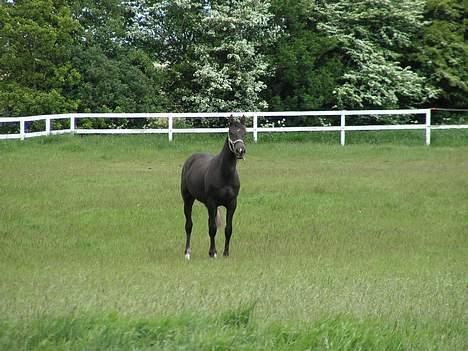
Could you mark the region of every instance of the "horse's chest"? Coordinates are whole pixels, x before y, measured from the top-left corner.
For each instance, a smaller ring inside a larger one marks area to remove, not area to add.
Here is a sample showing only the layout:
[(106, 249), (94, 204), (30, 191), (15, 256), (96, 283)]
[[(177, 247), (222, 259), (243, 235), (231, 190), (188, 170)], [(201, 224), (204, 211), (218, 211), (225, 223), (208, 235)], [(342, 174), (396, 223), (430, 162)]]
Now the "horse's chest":
[(212, 194), (215, 199), (216, 199), (218, 203), (223, 204), (231, 202), (231, 200), (237, 197), (239, 189), (238, 187), (230, 186), (224, 186), (213, 190)]
[(207, 199), (210, 199), (220, 205), (226, 205), (230, 203), (237, 197), (240, 187), (239, 179), (237, 173), (227, 174), (221, 173), (217, 173), (213, 172), (210, 176), (205, 178), (205, 187), (206, 191)]
[(230, 199), (231, 199), (237, 196), (238, 190), (239, 189), (236, 189), (232, 186), (226, 186), (221, 189), (220, 194), (221, 198)]

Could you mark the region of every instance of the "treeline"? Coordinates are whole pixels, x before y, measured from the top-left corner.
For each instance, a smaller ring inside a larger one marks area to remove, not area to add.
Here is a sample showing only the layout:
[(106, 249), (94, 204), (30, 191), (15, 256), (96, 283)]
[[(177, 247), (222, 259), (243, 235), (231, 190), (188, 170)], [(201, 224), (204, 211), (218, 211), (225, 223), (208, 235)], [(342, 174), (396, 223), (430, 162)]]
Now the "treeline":
[(357, 0), (310, 1), (306, 0), (174, 0), (105, 0), (100, 1), (82, 0), (0, 0), (0, 116), (16, 116), (71, 112), (184, 112), (271, 110), (297, 110), (381, 108), (438, 107), (464, 108), (468, 107), (467, 68), (468, 47), (464, 39), (466, 31), (463, 0), (411, 0), (389, 1)]

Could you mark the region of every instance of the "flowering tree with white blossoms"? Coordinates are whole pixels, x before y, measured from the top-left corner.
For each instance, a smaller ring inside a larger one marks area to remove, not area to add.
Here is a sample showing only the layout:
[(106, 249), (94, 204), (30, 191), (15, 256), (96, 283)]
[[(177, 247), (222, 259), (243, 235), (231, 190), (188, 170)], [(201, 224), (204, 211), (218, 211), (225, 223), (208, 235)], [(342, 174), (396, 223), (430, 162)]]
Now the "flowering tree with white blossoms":
[(264, 78), (269, 75), (269, 66), (263, 49), (274, 43), (280, 32), (279, 28), (272, 23), (273, 16), (270, 12), (270, 2), (265, 0), (197, 1), (192, 0), (160, 1), (128, 2), (128, 6), (133, 9), (135, 21), (131, 35), (133, 41), (143, 40), (148, 48), (148, 42), (152, 42), (158, 53), (165, 53), (158, 57), (165, 63), (161, 67), (174, 72), (173, 92), (180, 97), (180, 109), (185, 110), (205, 112), (216, 111), (241, 111), (265, 109), (267, 105), (260, 95), (265, 88)]
[(423, 12), (425, 1), (421, 0), (382, 1), (368, 0), (338, 0), (334, 1), (320, 1), (313, 5), (312, 18), (316, 23), (317, 28), (338, 41), (349, 62), (349, 68), (343, 78), (343, 84), (335, 89), (338, 108), (392, 108), (404, 106), (409, 107), (423, 103), (437, 94), (437, 90), (426, 83), (426, 79), (413, 71), (411, 67), (402, 65), (400, 60), (411, 46), (417, 35), (423, 28)]
[(263, 80), (268, 74), (268, 66), (265, 56), (259, 51), (263, 46), (271, 44), (275, 40), (279, 29), (271, 24), (272, 15), (269, 11), (269, 2), (259, 0), (239, 0), (235, 1), (213, 3), (209, 12), (203, 19), (201, 25), (204, 35), (200, 44), (196, 46), (194, 52), (195, 56), (193, 80), (196, 93), (185, 98), (195, 109), (202, 111), (220, 111), (253, 110), (264, 109), (268, 106), (265, 101), (261, 99), (260, 94), (266, 86)]

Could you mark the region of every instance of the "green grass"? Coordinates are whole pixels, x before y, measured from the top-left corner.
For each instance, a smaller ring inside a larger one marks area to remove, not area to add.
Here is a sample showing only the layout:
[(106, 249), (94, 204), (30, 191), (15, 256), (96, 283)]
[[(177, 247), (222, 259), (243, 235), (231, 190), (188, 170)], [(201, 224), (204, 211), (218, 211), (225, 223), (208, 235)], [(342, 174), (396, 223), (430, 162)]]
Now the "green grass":
[[(0, 323), (0, 348), (7, 350), (35, 349), (39, 350), (197, 350), (328, 350), (389, 350), (393, 351), (414, 349), (429, 350), (440, 350), (446, 346), (448, 341), (443, 338), (464, 332), (456, 325), (426, 326), (422, 335), (420, 329), (415, 331), (413, 323), (397, 322), (391, 324), (376, 320), (358, 321), (345, 316), (338, 316), (313, 322), (307, 325), (303, 324), (289, 325), (274, 323), (264, 326), (252, 322), (252, 308), (248, 307), (209, 317), (201, 317), (197, 315), (184, 315), (170, 318), (148, 319), (124, 318), (114, 313), (98, 316), (70, 316), (66, 318), (45, 318), (27, 323)], [(439, 337), (437, 333), (444, 335)]]
[[(339, 147), (337, 134), (261, 135), (259, 144), (248, 144), (247, 160), (238, 164), (242, 186), (229, 259), (209, 260), (206, 210), (198, 203), (194, 209), (193, 257), (189, 263), (183, 259), (184, 223), (179, 188), (180, 167), (188, 154), (197, 151), (219, 152), (223, 136), (177, 136), (172, 144), (161, 136), (115, 137), (54, 137), (0, 143), (0, 349), (169, 349), (297, 350), (316, 349), (460, 350), (467, 347), (468, 226), (468, 134), (464, 131), (433, 131), (433, 146), (424, 147), (422, 133), (349, 133), (350, 146)], [(222, 231), (217, 238), (218, 250), (224, 243)]]

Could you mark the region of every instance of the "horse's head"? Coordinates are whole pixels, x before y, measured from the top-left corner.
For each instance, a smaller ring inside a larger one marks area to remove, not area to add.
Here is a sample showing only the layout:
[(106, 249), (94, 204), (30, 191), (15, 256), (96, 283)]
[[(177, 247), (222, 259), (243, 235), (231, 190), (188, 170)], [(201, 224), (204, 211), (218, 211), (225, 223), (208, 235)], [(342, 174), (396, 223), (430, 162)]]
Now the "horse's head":
[(235, 119), (231, 116), (229, 119), (229, 127), (228, 138), (229, 148), (231, 152), (235, 155), (237, 159), (243, 159), (246, 152), (245, 144), (244, 141), (244, 137), (246, 133), (245, 120), (245, 116), (241, 117), (240, 121)]

